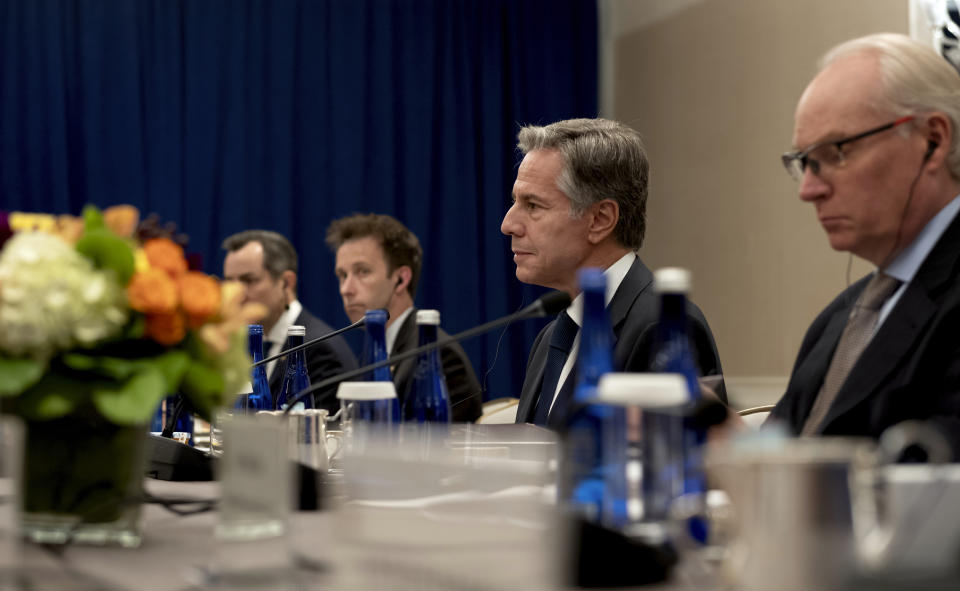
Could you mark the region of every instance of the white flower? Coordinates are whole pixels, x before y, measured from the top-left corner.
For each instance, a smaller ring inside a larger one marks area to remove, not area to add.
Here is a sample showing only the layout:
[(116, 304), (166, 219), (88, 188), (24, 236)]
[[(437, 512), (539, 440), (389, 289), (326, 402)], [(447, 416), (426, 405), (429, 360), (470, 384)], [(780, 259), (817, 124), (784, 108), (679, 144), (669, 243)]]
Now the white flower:
[(58, 352), (81, 346), (89, 347), (117, 335), (128, 319), (128, 310), (123, 289), (111, 276), (93, 267), (92, 263), (59, 237), (45, 233), (29, 232), (17, 234), (7, 241), (0, 256), (0, 352), (15, 356), (48, 357)]

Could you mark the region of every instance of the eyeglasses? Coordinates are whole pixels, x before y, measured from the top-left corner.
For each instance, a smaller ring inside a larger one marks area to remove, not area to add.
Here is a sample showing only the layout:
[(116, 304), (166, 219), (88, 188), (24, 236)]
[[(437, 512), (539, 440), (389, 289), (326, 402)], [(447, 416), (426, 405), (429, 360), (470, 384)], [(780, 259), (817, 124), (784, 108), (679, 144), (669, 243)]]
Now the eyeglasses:
[(782, 155), (782, 162), (785, 169), (795, 180), (800, 181), (808, 167), (815, 175), (820, 175), (821, 167), (836, 168), (842, 167), (845, 163), (843, 146), (850, 143), (881, 132), (889, 130), (914, 119), (914, 116), (904, 116), (892, 122), (840, 140), (819, 142), (799, 151), (789, 152)]

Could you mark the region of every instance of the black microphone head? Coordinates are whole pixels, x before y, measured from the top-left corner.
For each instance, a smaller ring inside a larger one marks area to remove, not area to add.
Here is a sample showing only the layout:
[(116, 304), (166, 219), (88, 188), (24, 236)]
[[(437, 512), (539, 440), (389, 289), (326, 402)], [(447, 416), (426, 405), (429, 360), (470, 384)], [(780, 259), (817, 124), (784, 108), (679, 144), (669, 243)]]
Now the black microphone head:
[(553, 291), (543, 295), (531, 306), (533, 316), (552, 316), (557, 314), (569, 307), (571, 303), (571, 298), (566, 292), (560, 291)]

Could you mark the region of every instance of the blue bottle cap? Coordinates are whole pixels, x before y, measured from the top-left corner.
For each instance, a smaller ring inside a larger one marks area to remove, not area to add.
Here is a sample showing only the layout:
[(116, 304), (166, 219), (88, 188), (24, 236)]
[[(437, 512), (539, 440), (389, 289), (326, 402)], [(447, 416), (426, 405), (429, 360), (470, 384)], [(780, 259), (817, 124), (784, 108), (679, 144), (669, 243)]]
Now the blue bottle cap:
[(371, 324), (376, 324), (385, 325), (387, 320), (387, 312), (382, 309), (377, 309), (373, 310), (367, 310), (364, 315), (366, 323)]
[(581, 269), (578, 273), (579, 284), (582, 291), (606, 290), (606, 279), (602, 269), (598, 268), (589, 267)]

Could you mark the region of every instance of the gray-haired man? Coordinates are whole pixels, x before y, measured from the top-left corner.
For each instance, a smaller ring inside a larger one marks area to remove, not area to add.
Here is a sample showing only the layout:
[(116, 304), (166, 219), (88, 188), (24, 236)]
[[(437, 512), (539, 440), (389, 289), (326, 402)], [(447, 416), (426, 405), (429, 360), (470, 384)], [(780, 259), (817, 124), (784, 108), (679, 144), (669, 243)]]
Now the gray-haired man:
[[(652, 274), (636, 254), (644, 238), (649, 165), (639, 133), (618, 122), (602, 119), (573, 119), (548, 125), (523, 127), (518, 136), (518, 146), (524, 154), (513, 190), (513, 203), (502, 221), (501, 232), (510, 236), (518, 280), (568, 292), (573, 297), (578, 296), (577, 271), (588, 266), (605, 269), (608, 286), (607, 308), (615, 337), (614, 366), (618, 371), (647, 371), (656, 339), (659, 305), (652, 289)], [(539, 334), (530, 353), (516, 421), (552, 424), (557, 419), (550, 412), (556, 400), (568, 401), (573, 391), (573, 373), (578, 345), (578, 336), (555, 383), (543, 383), (548, 353), (557, 322), (581, 324), (577, 301)], [(703, 375), (722, 374), (712, 332), (699, 309), (690, 304), (690, 340)], [(718, 393), (725, 401), (722, 384)]]

